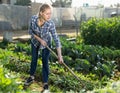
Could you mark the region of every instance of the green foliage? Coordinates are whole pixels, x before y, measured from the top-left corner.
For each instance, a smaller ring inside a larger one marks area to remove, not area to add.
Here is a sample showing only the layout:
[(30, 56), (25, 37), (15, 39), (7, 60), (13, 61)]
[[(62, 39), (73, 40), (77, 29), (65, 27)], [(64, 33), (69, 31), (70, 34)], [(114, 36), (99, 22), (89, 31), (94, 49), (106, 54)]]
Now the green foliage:
[[(50, 77), (49, 83), (54, 85), (55, 86), (59, 87), (59, 88), (65, 92), (67, 91), (71, 91), (71, 90), (75, 92), (80, 92), (82, 90), (86, 90), (84, 91), (91, 90), (92, 90), (95, 85), (96, 85), (97, 88), (98, 86), (98, 84), (92, 80), (91, 81), (89, 80), (90, 78), (82, 76), (84, 75), (82, 74), (80, 74), (76, 72), (74, 73), (82, 80), (78, 81), (73, 75), (71, 75), (69, 71), (65, 71), (62, 67), (57, 64), (50, 64), (52, 65)], [(92, 78), (95, 78), (94, 75)], [(51, 92), (55, 92), (54, 90)]]
[(88, 60), (76, 58), (75, 63), (78, 63), (76, 64), (75, 64), (75, 68), (77, 71), (81, 71), (81, 70), (85, 72), (85, 73), (88, 72), (89, 72), (90, 66), (91, 65), (89, 61)]
[[(29, 40), (27, 43), (23, 43), (19, 42), (15, 44), (14, 43), (15, 47), (14, 52), (23, 52), (28, 55), (31, 55), (31, 48), (29, 47), (31, 47), (29, 43)], [(8, 47), (9, 49), (9, 46)]]
[(29, 6), (31, 5), (31, 0), (17, 0), (15, 4), (16, 5)]
[(93, 18), (87, 21), (88, 22), (83, 22), (80, 29), (81, 29), (81, 34), (84, 40), (85, 44), (99, 45), (103, 46), (112, 47), (120, 48), (120, 43), (119, 45), (120, 41), (120, 17), (115, 17), (113, 18), (99, 19)]
[(19, 79), (18, 81), (18, 74), (12, 73), (10, 73), (10, 71), (2, 67), (2, 65), (0, 65), (0, 93), (10, 93), (8, 92), (13, 93), (25, 93), (27, 92), (23, 91), (23, 87), (22, 82), (21, 83)]
[(101, 89), (95, 89), (90, 93), (119, 93), (120, 91), (120, 81), (116, 81), (118, 82), (108, 83), (107, 86)]
[(86, 73), (91, 73), (91, 72), (95, 74), (99, 75), (100, 78), (105, 75), (109, 76), (110, 78), (113, 75), (114, 71), (118, 65), (116, 65), (117, 63), (116, 58), (119, 58), (120, 56), (120, 50), (115, 50), (115, 49), (113, 50), (109, 48), (105, 47), (103, 47), (96, 45), (97, 46), (92, 45), (88, 45), (75, 43), (72, 43), (68, 41), (62, 40), (63, 41), (62, 44), (63, 45), (62, 50), (63, 55), (65, 55), (64, 58), (65, 62), (69, 67), (73, 68), (78, 71), (84, 72), (84, 73), (88, 72)]
[[(10, 69), (12, 71), (23, 73), (26, 73), (27, 74), (29, 70), (30, 64), (30, 56), (28, 56), (26, 55), (27, 49), (25, 52), (24, 48), (26, 47), (26, 44), (22, 45), (24, 44), (17, 43), (14, 45), (13, 43), (8, 45), (9, 48), (7, 48), (4, 50), (0, 49), (0, 53), (2, 54), (0, 59), (3, 64), (5, 68)], [(65, 91), (69, 91), (74, 90), (79, 91), (79, 89), (82, 89), (82, 85), (80, 85), (82, 84), (86, 82), (87, 84), (85, 85), (85, 91), (86, 90), (92, 90), (93, 88), (94, 83), (90, 82), (88, 83), (85, 80), (81, 84), (75, 79), (74, 76), (70, 75), (69, 71), (66, 72), (65, 69), (60, 65), (55, 64), (57, 63), (51, 63), (50, 66), (51, 71), (49, 72), (51, 72), (49, 80), (50, 84), (53, 85), (59, 86), (60, 89)], [(42, 62), (40, 61), (41, 59), (38, 61), (38, 66), (36, 71), (36, 75), (35, 76), (38, 81), (43, 79), (40, 77), (42, 76), (41, 71), (42, 73), (41, 69), (42, 71), (41, 66), (42, 68), (41, 64)], [(51, 89), (54, 91), (57, 89)], [(17, 47), (15, 46), (19, 46), (19, 48)], [(87, 85), (89, 85), (91, 86), (86, 86)], [(76, 74), (78, 74), (77, 72)]]
[[(62, 44), (62, 48), (63, 58), (65, 62), (75, 73), (80, 79), (80, 81), (79, 81), (65, 68), (61, 65), (57, 63), (57, 59), (51, 59), (50, 66), (50, 73), (49, 82), (51, 91), (54, 92), (62, 93), (67, 92), (75, 92), (86, 93), (88, 90), (91, 91), (94, 89), (98, 89), (103, 87), (106, 86), (108, 81), (111, 77), (112, 76), (114, 76), (114, 70), (117, 69), (116, 66), (116, 58), (119, 58), (120, 54), (120, 50), (111, 49), (106, 47), (97, 46), (81, 44), (73, 42), (65, 41), (67, 40), (63, 38), (62, 40), (61, 38)], [(24, 43), (19, 42), (17, 43), (11, 43), (5, 44), (1, 43), (0, 45), (4, 46), (4, 47), (0, 49), (0, 61), (3, 65), (3, 67), (8, 69), (11, 71), (19, 72), (23, 74), (23, 73), (28, 74), (29, 68), (30, 67), (31, 55), (30, 50), (31, 52), (30, 46), (30, 42)], [(42, 80), (41, 76), (42, 76), (41, 72), (42, 68), (42, 63), (40, 58), (39, 57), (35, 78), (36, 76), (36, 81), (40, 81)], [(57, 51), (53, 49), (55, 52)], [(22, 76), (23, 78), (25, 77), (23, 76)]]
[(0, 42), (0, 48), (5, 49), (9, 43), (7, 41), (4, 41)]

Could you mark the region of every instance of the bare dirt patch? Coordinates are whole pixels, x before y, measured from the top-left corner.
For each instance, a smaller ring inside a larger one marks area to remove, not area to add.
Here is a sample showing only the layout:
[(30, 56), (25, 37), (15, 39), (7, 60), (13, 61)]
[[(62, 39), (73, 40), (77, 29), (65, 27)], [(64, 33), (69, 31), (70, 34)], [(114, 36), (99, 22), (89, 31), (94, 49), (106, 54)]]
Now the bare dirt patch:
[[(16, 39), (29, 39), (30, 37), (29, 32), (28, 34), (28, 30), (18, 30), (14, 31), (9, 31), (13, 33), (13, 40)], [(57, 29), (57, 33), (60, 35), (65, 35), (69, 37), (75, 37), (76, 35), (76, 29)], [(3, 34), (7, 31), (0, 31), (0, 41), (3, 40)]]

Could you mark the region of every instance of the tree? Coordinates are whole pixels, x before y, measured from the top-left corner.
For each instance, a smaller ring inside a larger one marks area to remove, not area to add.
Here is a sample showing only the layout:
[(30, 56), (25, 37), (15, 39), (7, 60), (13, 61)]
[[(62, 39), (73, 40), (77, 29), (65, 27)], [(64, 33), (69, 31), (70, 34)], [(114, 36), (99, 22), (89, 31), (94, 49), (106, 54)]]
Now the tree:
[(71, 7), (72, 0), (55, 0), (55, 3), (54, 1), (53, 3), (54, 0), (51, 0), (53, 6), (56, 7)]
[(16, 5), (29, 6), (31, 5), (31, 0), (17, 0), (15, 4)]

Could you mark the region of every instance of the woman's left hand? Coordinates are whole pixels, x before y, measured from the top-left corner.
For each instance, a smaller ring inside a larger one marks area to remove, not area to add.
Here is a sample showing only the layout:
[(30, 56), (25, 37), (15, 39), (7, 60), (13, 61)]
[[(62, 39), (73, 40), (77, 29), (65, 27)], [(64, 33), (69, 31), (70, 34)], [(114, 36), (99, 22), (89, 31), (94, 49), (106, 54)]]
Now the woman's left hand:
[(58, 56), (58, 61), (61, 65), (63, 62), (63, 57), (62, 56)]

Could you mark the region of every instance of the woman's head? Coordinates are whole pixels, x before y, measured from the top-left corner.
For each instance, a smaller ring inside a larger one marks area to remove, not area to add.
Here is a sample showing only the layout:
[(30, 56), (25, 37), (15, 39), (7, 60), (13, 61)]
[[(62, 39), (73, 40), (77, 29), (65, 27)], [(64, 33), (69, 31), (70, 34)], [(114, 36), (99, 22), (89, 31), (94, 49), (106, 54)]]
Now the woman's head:
[(47, 4), (43, 4), (40, 8), (39, 13), (39, 17), (44, 20), (47, 21), (51, 18), (51, 14), (52, 10), (51, 12), (51, 6)]

